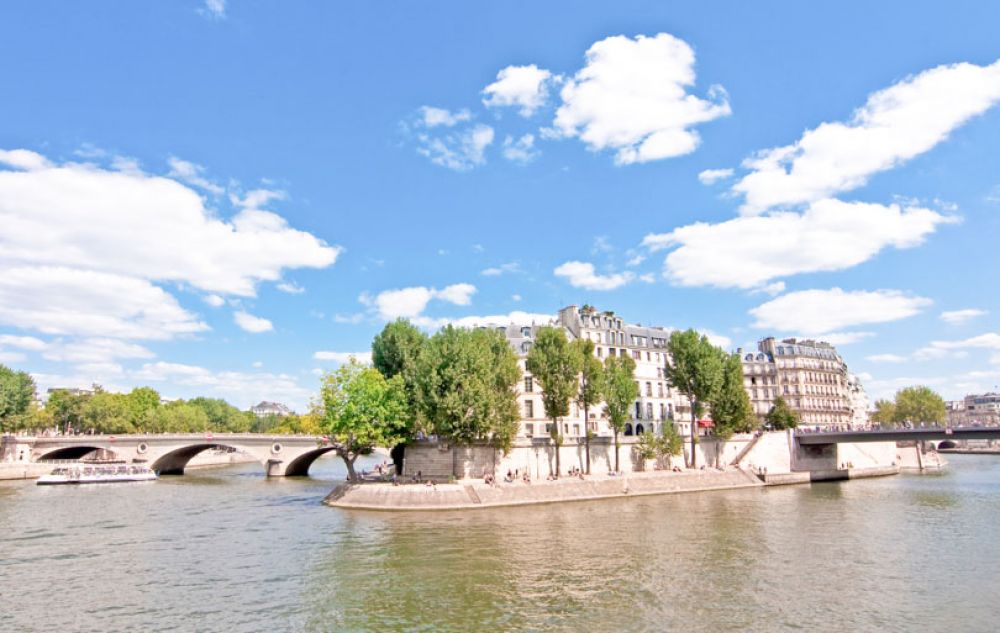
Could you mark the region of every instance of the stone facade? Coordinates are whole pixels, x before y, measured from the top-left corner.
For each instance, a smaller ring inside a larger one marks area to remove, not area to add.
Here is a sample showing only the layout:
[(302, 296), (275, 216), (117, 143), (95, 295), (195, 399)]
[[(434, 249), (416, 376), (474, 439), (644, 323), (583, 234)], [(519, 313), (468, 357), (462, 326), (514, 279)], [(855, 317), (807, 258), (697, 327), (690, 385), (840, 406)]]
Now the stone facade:
[(777, 341), (772, 336), (759, 341), (757, 352), (738, 351), (743, 363), (744, 383), (756, 414), (761, 419), (769, 412), (778, 396), (782, 396), (790, 408), (801, 414), (800, 424), (804, 426), (851, 426), (863, 416), (855, 408), (862, 407), (867, 412), (866, 395), (862, 398), (863, 388), (856, 378), (853, 397), (846, 364), (833, 346), (824, 342), (791, 338)]
[(1000, 393), (989, 392), (984, 394), (969, 394), (962, 400), (946, 402), (948, 425), (953, 426), (995, 426), (1000, 425)]

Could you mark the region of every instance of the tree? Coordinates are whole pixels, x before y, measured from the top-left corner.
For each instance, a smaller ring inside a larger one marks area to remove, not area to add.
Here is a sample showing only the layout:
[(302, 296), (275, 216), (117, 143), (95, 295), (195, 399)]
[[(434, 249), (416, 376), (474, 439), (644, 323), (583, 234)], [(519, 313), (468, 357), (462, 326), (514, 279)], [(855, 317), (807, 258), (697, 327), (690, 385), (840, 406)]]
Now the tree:
[(573, 344), (581, 358), (581, 364), (579, 388), (576, 398), (577, 404), (583, 410), (585, 435), (585, 450), (586, 474), (591, 474), (590, 446), (591, 434), (589, 416), (590, 408), (599, 404), (603, 398), (603, 380), (604, 374), (602, 362), (594, 354), (595, 343), (589, 339), (577, 339)]
[(603, 381), (605, 397), (605, 410), (614, 434), (615, 458), (615, 472), (620, 471), (620, 464), (619, 460), (620, 446), (619, 437), (628, 419), (630, 408), (639, 395), (639, 388), (634, 378), (635, 362), (632, 358), (625, 356), (616, 356), (607, 358), (604, 364), (604, 374)]
[(778, 396), (775, 400), (771, 410), (766, 414), (765, 421), (768, 427), (773, 430), (781, 430), (794, 428), (798, 426), (799, 417), (798, 413), (790, 409), (783, 397)]
[(902, 423), (918, 424), (927, 423), (938, 425), (944, 422), (946, 418), (946, 407), (944, 401), (935, 391), (925, 386), (914, 386), (902, 389), (896, 393), (894, 408), (893, 419), (897, 424)]
[(84, 425), (98, 433), (117, 434), (134, 432), (135, 428), (130, 418), (126, 395), (101, 391), (88, 398), (82, 410), (82, 420)]
[(650, 431), (645, 431), (639, 435), (639, 439), (636, 445), (635, 450), (640, 463), (639, 464), (643, 470), (646, 461), (657, 457), (659, 453), (659, 439)]
[(126, 406), (130, 424), (136, 431), (141, 431), (146, 429), (148, 420), (152, 414), (152, 412), (160, 406), (160, 394), (154, 389), (150, 387), (138, 387), (133, 389), (126, 397)]
[(203, 411), (208, 420), (208, 428), (213, 431), (238, 433), (250, 431), (254, 417), (252, 413), (240, 410), (221, 399), (197, 397), (186, 402), (190, 405)]
[(884, 399), (878, 399), (874, 405), (874, 411), (871, 415), (872, 421), (885, 426), (895, 425), (895, 405), (892, 401)]
[(413, 417), (412, 421), (415, 428), (419, 428), (415, 373), (417, 360), (427, 343), (428, 337), (407, 320), (401, 318), (386, 325), (380, 333), (372, 340), (372, 365), (388, 379), (401, 374), (404, 384), (409, 404), (408, 411)]
[(742, 365), (739, 355), (733, 354), (723, 354), (723, 377), (721, 387), (711, 403), (711, 410), (715, 434), (722, 439), (728, 439), (735, 432), (743, 433), (752, 432), (757, 426), (757, 420), (743, 382), (743, 372)]
[(660, 456), (666, 456), (668, 459), (668, 465), (672, 465), (672, 457), (681, 454), (683, 447), (683, 440), (672, 422), (665, 422), (662, 426), (662, 433), (659, 439), (658, 450)]
[(65, 390), (57, 390), (50, 393), (46, 405), (46, 410), (50, 411), (53, 421), (66, 433), (70, 428), (83, 430), (83, 409), (90, 397), (89, 395), (75, 395)]
[(409, 435), (407, 400), (402, 377), (398, 375), (388, 380), (376, 369), (363, 366), (352, 359), (324, 377), (322, 387), (324, 421), (330, 436), (337, 444), (336, 452), (343, 460), (348, 472), (348, 479), (354, 483), (358, 478), (353, 465), (359, 455), (370, 454), (376, 446), (390, 447), (406, 439)]
[(667, 344), (668, 356), (666, 375), (669, 383), (687, 396), (691, 404), (691, 420), (690, 467), (696, 468), (697, 418), (704, 412), (704, 405), (713, 401), (721, 388), (724, 374), (722, 356), (719, 349), (710, 343), (707, 337), (692, 329), (684, 331), (676, 331), (672, 332)]
[(461, 444), (470, 444), (477, 441), (487, 441), (504, 452), (509, 451), (517, 432), (519, 418), (517, 406), (516, 385), (521, 375), (516, 356), (502, 333), (492, 329), (471, 330), (446, 326), (429, 339), (416, 364), (415, 376), (416, 398), (420, 415), (432, 432), (449, 441)]
[(570, 344), (563, 329), (554, 327), (542, 327), (537, 332), (534, 343), (527, 356), (526, 368), (539, 383), (543, 390), (542, 399), (546, 416), (552, 420), (550, 436), (556, 446), (556, 477), (561, 476), (560, 448), (564, 439), (560, 431), (560, 419), (568, 415), (571, 401), (579, 392), (579, 376), (583, 362), (578, 348)]
[(0, 433), (4, 433), (13, 428), (18, 427), (24, 418), (29, 412), (35, 396), (35, 384), (30, 375), (25, 372), (13, 370), (0, 364)]

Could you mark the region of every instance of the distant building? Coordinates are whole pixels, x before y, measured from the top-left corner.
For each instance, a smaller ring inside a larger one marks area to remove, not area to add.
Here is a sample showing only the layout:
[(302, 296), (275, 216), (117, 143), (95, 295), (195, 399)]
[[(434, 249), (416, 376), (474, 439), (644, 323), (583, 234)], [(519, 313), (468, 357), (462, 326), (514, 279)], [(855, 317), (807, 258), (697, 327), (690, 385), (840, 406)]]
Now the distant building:
[(284, 417), (292, 413), (290, 409), (282, 403), (266, 401), (263, 401), (249, 409), (256, 417), (261, 418), (272, 416)]
[(758, 351), (752, 352), (737, 351), (742, 360), (745, 386), (757, 417), (762, 420), (771, 409), (777, 396), (783, 397), (789, 407), (800, 414), (800, 424), (807, 426), (848, 426), (867, 422), (867, 397), (858, 379), (854, 377), (854, 387), (849, 386), (849, 376), (846, 364), (833, 346), (826, 342), (791, 338), (778, 341), (772, 336), (758, 341)]
[(90, 396), (96, 392), (92, 389), (75, 388), (61, 387), (47, 388), (47, 395), (50, 396), (54, 393), (59, 392), (72, 396)]
[(984, 394), (969, 394), (963, 400), (946, 402), (946, 407), (948, 424), (952, 426), (971, 426), (975, 425), (988, 426), (1000, 425), (1000, 393), (989, 392)]
[(871, 403), (870, 399), (859, 378), (854, 373), (847, 373), (847, 388), (849, 405), (851, 410), (851, 420), (850, 424), (854, 429), (868, 425), (869, 420)]

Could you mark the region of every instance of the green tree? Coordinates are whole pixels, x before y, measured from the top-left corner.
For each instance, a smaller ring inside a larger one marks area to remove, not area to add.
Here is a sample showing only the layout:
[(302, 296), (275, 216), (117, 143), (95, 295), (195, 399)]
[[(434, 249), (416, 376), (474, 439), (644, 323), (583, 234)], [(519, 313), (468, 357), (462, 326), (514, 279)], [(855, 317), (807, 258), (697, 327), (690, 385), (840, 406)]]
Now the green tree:
[(460, 444), (487, 441), (504, 452), (509, 451), (517, 432), (519, 418), (516, 397), (516, 384), (521, 375), (516, 356), (502, 333), (492, 329), (471, 330), (446, 326), (428, 340), (425, 350), (418, 358), (416, 372), (416, 398), (420, 413), (432, 432), (449, 441)]
[(570, 344), (563, 329), (554, 327), (542, 327), (538, 331), (526, 360), (526, 368), (543, 389), (542, 398), (546, 416), (552, 420), (550, 435), (556, 448), (556, 477), (561, 476), (560, 448), (563, 442), (563, 436), (560, 430), (560, 419), (568, 415), (572, 399), (579, 393), (579, 377), (583, 362), (578, 348)]
[(629, 417), (629, 411), (632, 404), (639, 396), (639, 388), (634, 378), (636, 363), (632, 358), (625, 356), (615, 356), (605, 359), (603, 380), (605, 399), (605, 410), (614, 434), (615, 458), (615, 472), (620, 471), (619, 455), (620, 451), (620, 434), (623, 430)]
[(775, 400), (771, 410), (766, 414), (765, 421), (768, 427), (773, 430), (781, 430), (794, 428), (798, 426), (799, 418), (799, 414), (791, 409), (787, 404), (783, 397), (778, 396)]
[(874, 411), (871, 415), (871, 420), (876, 423), (886, 426), (891, 426), (895, 424), (895, 405), (892, 401), (884, 399), (878, 399), (874, 405)]
[(211, 430), (209, 418), (203, 409), (182, 400), (176, 400), (151, 411), (147, 418), (151, 428), (152, 432), (175, 433), (184, 433), (205, 432)]
[(689, 465), (696, 468), (697, 419), (704, 411), (704, 405), (713, 401), (721, 388), (724, 374), (721, 350), (709, 342), (707, 336), (701, 335), (693, 329), (672, 332), (667, 344), (668, 358), (666, 373), (669, 383), (687, 396), (691, 404), (691, 436)]
[(635, 450), (642, 470), (645, 466), (645, 461), (656, 458), (659, 453), (659, 439), (650, 431), (645, 431), (639, 435)]
[(0, 434), (19, 427), (28, 415), (35, 397), (35, 384), (30, 375), (25, 372), (13, 370), (0, 364)]
[(354, 466), (355, 460), (361, 455), (370, 454), (376, 446), (390, 447), (404, 440), (409, 436), (407, 400), (402, 377), (398, 375), (388, 379), (376, 369), (363, 366), (353, 359), (324, 377), (322, 387), (324, 421), (331, 437), (338, 445), (336, 451), (346, 465), (349, 480), (353, 482), (358, 479)]
[(743, 383), (743, 373), (742, 364), (738, 354), (723, 354), (723, 377), (721, 386), (711, 403), (711, 410), (715, 434), (722, 439), (729, 439), (733, 433), (743, 433), (752, 432), (757, 426), (757, 420), (750, 400)]
[(668, 459), (668, 465), (672, 465), (672, 457), (681, 454), (683, 447), (683, 440), (672, 422), (666, 421), (662, 426), (661, 437), (659, 438), (658, 449), (660, 456), (666, 456)]
[(135, 429), (132, 423), (126, 395), (101, 391), (96, 393), (88, 399), (83, 407), (82, 414), (83, 425), (87, 428), (92, 428), (96, 433), (113, 434), (133, 433)]
[(154, 389), (150, 387), (138, 387), (131, 390), (126, 397), (126, 405), (131, 426), (137, 431), (141, 431), (146, 429), (148, 419), (154, 410), (160, 406), (160, 394)]
[(941, 396), (927, 386), (912, 386), (900, 390), (896, 393), (893, 420), (898, 424), (907, 422), (916, 425), (927, 423), (938, 425), (942, 424), (946, 418), (946, 406)]
[(590, 428), (589, 410), (596, 406), (603, 400), (603, 388), (604, 368), (602, 362), (594, 355), (595, 343), (589, 339), (578, 339), (572, 343), (581, 359), (581, 365), (579, 387), (576, 397), (577, 404), (583, 411), (585, 435), (585, 470), (588, 476), (591, 472), (590, 443), (592, 434)]
[(197, 408), (204, 412), (208, 420), (208, 429), (217, 432), (240, 433), (249, 431), (251, 427), (253, 414), (238, 409), (224, 400), (204, 397), (197, 397), (187, 401), (190, 406)]
[(46, 404), (46, 410), (50, 411), (53, 422), (66, 433), (69, 429), (84, 430), (83, 413), (84, 408), (90, 397), (89, 395), (77, 395), (65, 390), (56, 390), (49, 394)]
[(408, 401), (408, 412), (413, 418), (412, 423), (415, 429), (420, 428), (419, 409), (417, 405), (416, 368), (418, 359), (428, 341), (428, 337), (407, 320), (401, 318), (386, 325), (380, 333), (372, 340), (372, 365), (388, 379), (400, 374), (403, 379)]

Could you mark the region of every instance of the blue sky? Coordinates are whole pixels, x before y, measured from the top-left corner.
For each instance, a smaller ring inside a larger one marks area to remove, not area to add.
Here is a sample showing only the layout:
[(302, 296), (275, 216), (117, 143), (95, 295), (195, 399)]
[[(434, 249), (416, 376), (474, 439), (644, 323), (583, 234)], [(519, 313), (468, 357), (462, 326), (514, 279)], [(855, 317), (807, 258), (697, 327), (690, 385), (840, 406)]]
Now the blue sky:
[(16, 2), (0, 10), (0, 362), (32, 371), (41, 387), (98, 382), (116, 390), (147, 383), (169, 396), (220, 395), (241, 406), (272, 398), (303, 408), (318, 387), (318, 375), (352, 352), (364, 352), (386, 319), (406, 315), (430, 330), (446, 322), (474, 323), (487, 316), (550, 314), (571, 302), (615, 310), (631, 322), (703, 329), (727, 347), (748, 346), (766, 334), (818, 336), (834, 341), (874, 397), (913, 383), (929, 384), (950, 399), (1000, 384), (1000, 302), (989, 284), (1000, 269), (1000, 171), (995, 151), (1000, 139), (1000, 8), (989, 3), (742, 3), (580, 2), (294, 3), (194, 0), (156, 3)]

